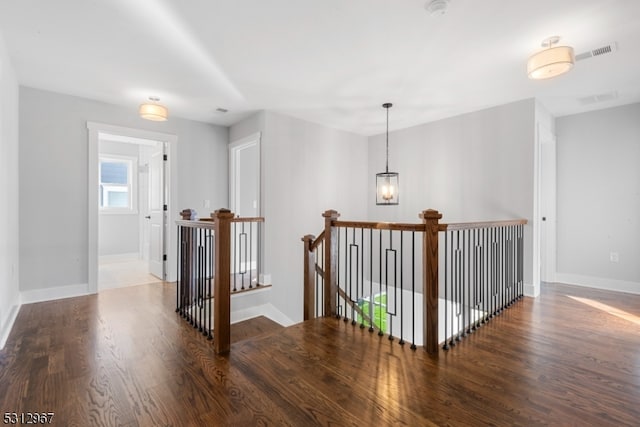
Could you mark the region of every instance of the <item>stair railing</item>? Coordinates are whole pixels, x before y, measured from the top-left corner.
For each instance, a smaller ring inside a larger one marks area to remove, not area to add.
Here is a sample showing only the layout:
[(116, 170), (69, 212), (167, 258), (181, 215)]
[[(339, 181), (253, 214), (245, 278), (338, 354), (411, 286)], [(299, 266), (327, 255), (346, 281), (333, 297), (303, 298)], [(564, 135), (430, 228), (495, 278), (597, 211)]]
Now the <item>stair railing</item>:
[(229, 209), (221, 209), (212, 213), (211, 217), (196, 220), (192, 218), (193, 210), (186, 209), (181, 212), (182, 220), (177, 221), (178, 244), (176, 294), (176, 311), (191, 325), (213, 342), (215, 353), (229, 352), (230, 346), (230, 332), (231, 294), (259, 286), (259, 277), (261, 270), (260, 245), (261, 225), (264, 221), (263, 217), (247, 218), (235, 217)]
[(324, 213), (325, 227), (318, 237), (311, 235), (304, 236), (304, 302), (303, 315), (305, 320), (321, 316), (341, 317), (372, 331), (377, 330), (379, 335), (388, 334), (390, 341), (399, 336), (400, 345), (410, 340), (412, 349), (416, 348), (417, 335), (422, 337), (422, 344), (428, 353), (435, 354), (443, 341), (445, 350), (523, 296), (523, 227), (527, 220), (517, 220), (476, 223), (446, 224), (439, 222), (443, 215), (432, 209), (419, 213), (423, 223), (414, 224), (350, 221), (340, 221), (338, 212), (330, 209)]

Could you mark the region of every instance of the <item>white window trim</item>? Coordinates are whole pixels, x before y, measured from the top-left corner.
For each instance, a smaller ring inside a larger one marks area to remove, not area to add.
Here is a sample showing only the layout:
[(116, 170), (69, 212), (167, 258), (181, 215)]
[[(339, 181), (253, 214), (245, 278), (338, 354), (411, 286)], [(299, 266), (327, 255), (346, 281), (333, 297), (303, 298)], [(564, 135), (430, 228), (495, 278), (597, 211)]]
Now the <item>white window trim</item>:
[[(127, 162), (129, 165), (129, 180), (128, 187), (130, 199), (129, 207), (125, 208), (121, 207), (106, 207), (100, 206), (100, 200), (98, 200), (99, 214), (118, 215), (127, 215), (138, 214), (138, 197), (137, 178), (138, 172), (137, 167), (138, 160), (136, 157), (110, 154), (99, 154), (98, 165), (99, 169), (102, 161), (108, 161)], [(99, 183), (100, 185), (100, 179), (98, 179)], [(100, 171), (98, 176), (100, 177)]]

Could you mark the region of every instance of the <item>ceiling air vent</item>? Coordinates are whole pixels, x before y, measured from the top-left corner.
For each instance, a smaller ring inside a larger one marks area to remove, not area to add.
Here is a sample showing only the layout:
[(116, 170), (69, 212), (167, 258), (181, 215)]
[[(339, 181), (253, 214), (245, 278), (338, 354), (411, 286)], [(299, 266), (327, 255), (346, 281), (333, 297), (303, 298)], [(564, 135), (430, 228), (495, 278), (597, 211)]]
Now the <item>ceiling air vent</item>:
[(618, 92), (616, 91), (595, 95), (579, 98), (578, 101), (583, 105), (587, 105), (614, 100), (618, 98)]
[(602, 47), (578, 54), (575, 56), (576, 62), (581, 60), (586, 59), (593, 57), (611, 53), (617, 51), (617, 45), (616, 41)]

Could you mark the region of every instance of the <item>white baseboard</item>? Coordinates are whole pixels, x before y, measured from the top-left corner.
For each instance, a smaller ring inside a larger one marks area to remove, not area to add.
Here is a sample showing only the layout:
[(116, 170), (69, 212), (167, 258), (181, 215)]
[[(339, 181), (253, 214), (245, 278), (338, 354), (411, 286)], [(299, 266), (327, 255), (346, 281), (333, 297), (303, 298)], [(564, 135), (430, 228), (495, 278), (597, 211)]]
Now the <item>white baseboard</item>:
[(606, 290), (636, 294), (640, 294), (640, 283), (636, 282), (626, 281), (597, 277), (560, 273), (556, 273), (556, 282), (567, 284), (594, 288)]
[(535, 298), (539, 296), (540, 294), (540, 285), (536, 286), (532, 284), (529, 284), (525, 283), (524, 286), (524, 295), (528, 297), (532, 297)]
[(119, 254), (103, 255), (99, 256), (99, 263), (108, 263), (117, 262), (136, 261), (141, 259), (140, 255), (137, 251), (136, 253), (127, 253)]
[(77, 285), (71, 285), (52, 288), (39, 289), (26, 291), (21, 292), (21, 303), (26, 304), (60, 299), (81, 296), (92, 294), (88, 289), (88, 284), (79, 284)]
[(12, 329), (18, 314), (20, 307), (20, 303), (12, 306), (6, 318), (0, 324), (2, 326), (0, 329), (0, 350), (4, 349), (4, 347)]
[(295, 323), (271, 304), (267, 303), (262, 305), (250, 307), (244, 309), (231, 312), (231, 322), (232, 324), (260, 316), (264, 316), (277, 323), (283, 326), (290, 326)]

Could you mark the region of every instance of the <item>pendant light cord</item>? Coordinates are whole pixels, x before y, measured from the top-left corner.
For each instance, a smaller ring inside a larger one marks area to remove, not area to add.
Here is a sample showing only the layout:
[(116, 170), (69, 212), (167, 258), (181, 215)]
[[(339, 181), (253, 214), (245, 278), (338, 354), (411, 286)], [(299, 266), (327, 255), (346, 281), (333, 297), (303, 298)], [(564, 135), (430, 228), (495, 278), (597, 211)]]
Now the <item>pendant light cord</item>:
[(389, 172), (388, 167), (389, 147), (389, 107), (386, 107), (387, 112), (386, 125), (386, 173), (388, 173)]

